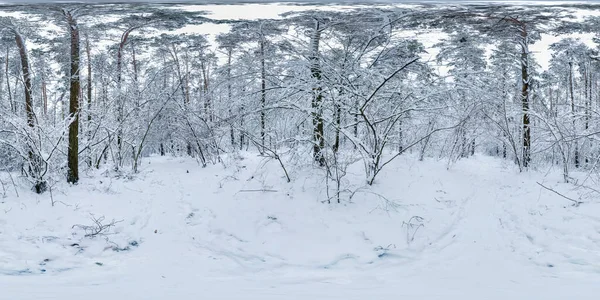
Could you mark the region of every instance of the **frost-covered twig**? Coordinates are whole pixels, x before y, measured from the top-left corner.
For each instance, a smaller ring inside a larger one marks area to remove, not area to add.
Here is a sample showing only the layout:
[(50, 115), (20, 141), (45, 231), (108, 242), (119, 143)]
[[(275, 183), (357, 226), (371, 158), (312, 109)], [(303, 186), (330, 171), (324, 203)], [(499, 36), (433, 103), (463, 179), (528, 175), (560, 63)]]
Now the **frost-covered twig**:
[(80, 228), (86, 232), (85, 237), (89, 237), (92, 238), (98, 235), (105, 235), (110, 228), (113, 227), (118, 223), (124, 220), (115, 221), (114, 218), (109, 224), (102, 224), (106, 217), (102, 216), (98, 218), (91, 214), (91, 219), (94, 224), (92, 225), (85, 225), (77, 224), (72, 226), (72, 228)]
[(573, 199), (564, 195), (560, 193), (555, 190), (545, 186), (538, 182), (535, 182), (539, 185), (545, 189), (554, 193), (568, 200), (573, 202), (573, 206), (577, 207), (581, 204), (583, 203), (583, 202)]
[(401, 205), (392, 200), (391, 200), (380, 194), (372, 191), (368, 190), (366, 186), (362, 186), (364, 187), (360, 187), (350, 194), (352, 195), (349, 196), (349, 200), (352, 200), (356, 193), (361, 192), (372, 194), (383, 200), (385, 204), (385, 207), (382, 207), (379, 205), (371, 211), (371, 212), (379, 208), (383, 210), (387, 213), (389, 214), (390, 209), (391, 209), (397, 212), (397, 208), (401, 206)]
[[(407, 244), (410, 244), (410, 242), (414, 241), (414, 238), (419, 228), (424, 227), (423, 221), (425, 220), (422, 217), (418, 216), (414, 216), (410, 218), (408, 222), (403, 222), (403, 226), (406, 226), (407, 231), (406, 234), (406, 238)], [(410, 228), (411, 229), (414, 228), (414, 230), (411, 236), (410, 232)], [(418, 223), (413, 223), (413, 220), (417, 222)]]

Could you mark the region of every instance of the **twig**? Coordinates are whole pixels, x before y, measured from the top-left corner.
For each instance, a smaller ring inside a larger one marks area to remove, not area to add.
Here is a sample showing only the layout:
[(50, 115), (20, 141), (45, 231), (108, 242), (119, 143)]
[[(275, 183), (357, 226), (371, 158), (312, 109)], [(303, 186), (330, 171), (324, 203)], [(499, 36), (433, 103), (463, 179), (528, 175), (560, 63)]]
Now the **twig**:
[(242, 190), (238, 191), (241, 193), (242, 192), (278, 192), (277, 190), (263, 189), (256, 189), (252, 190)]
[(53, 208), (55, 206), (55, 202), (53, 196), (52, 190), (52, 186), (50, 184), (49, 191), (51, 200), (51, 204)]
[[(414, 216), (410, 218), (408, 222), (403, 221), (403, 225), (406, 226), (407, 231), (406, 235), (406, 239), (408, 245), (409, 244), (413, 241), (416, 234), (419, 229), (419, 228), (424, 227), (423, 221), (425, 220), (422, 217), (418, 216)], [(410, 229), (413, 229), (411, 228), (415, 228), (411, 237), (410, 233)], [(418, 223), (412, 223), (414, 219)]]
[(7, 196), (6, 184), (0, 179), (0, 184), (2, 187), (3, 191), (2, 198), (6, 198)]
[(91, 215), (91, 219), (94, 224), (92, 225), (83, 225), (77, 224), (72, 226), (72, 228), (80, 228), (86, 232), (85, 237), (89, 237), (92, 238), (98, 235), (105, 235), (107, 231), (118, 223), (124, 220), (115, 221), (114, 218), (110, 223), (106, 224), (102, 224), (105, 218), (104, 216), (97, 218), (93, 215)]
[(14, 181), (14, 177), (13, 179), (11, 172), (8, 172), (8, 174), (10, 178), (12, 183), (17, 197), (19, 197), (19, 195), (17, 187)]
[(583, 203), (583, 202), (573, 199), (564, 195), (560, 193), (555, 190), (545, 186), (538, 182), (535, 182), (539, 185), (545, 189), (554, 193), (564, 198), (573, 202), (573, 206), (577, 207), (581, 204)]
[(578, 187), (590, 190), (596, 193), (600, 194), (600, 190), (592, 188), (592, 187), (581, 184), (574, 184)]

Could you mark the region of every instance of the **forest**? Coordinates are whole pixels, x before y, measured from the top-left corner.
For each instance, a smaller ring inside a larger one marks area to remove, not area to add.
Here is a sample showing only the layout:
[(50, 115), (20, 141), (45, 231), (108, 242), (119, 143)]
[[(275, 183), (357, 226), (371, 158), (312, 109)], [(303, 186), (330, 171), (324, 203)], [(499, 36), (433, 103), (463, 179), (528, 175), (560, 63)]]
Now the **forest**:
[[(289, 13), (280, 20), (213, 20), (201, 13), (144, 5), (87, 5), (63, 6), (7, 7), (1, 21), (4, 72), (0, 78), (2, 100), (0, 142), (3, 171), (20, 172), (38, 193), (44, 193), (54, 181), (78, 182), (81, 170), (109, 166), (116, 172), (137, 172), (143, 158), (153, 154), (195, 157), (201, 166), (218, 163), (222, 154), (251, 149), (280, 162), (285, 177), (287, 164), (305, 164), (313, 160), (333, 182), (339, 181), (349, 163), (362, 162), (367, 183), (373, 184), (386, 164), (408, 151), (455, 161), (478, 151), (513, 161), (522, 171), (548, 161), (561, 167), (566, 182), (572, 169), (593, 170), (598, 161), (597, 124), (599, 101), (597, 70), (599, 66), (596, 48), (569, 35), (580, 33), (595, 33), (600, 19), (563, 7), (500, 7), (496, 6), (385, 8)], [(545, 51), (551, 56), (548, 69), (541, 69), (529, 47), (544, 35), (562, 36)], [(178, 28), (206, 23), (227, 24), (230, 29), (210, 41), (203, 32), (175, 33)], [(418, 38), (420, 32), (438, 33), (437, 55), (422, 59), (428, 50)], [(291, 163), (281, 158), (295, 158)]]
[[(130, 235), (118, 241), (128, 226), (145, 233), (147, 246), (162, 230), (145, 227), (153, 219), (165, 229), (173, 225), (156, 217), (171, 210), (148, 212), (174, 199), (219, 198), (213, 205), (225, 205), (220, 214), (191, 200), (176, 221), (201, 226), (220, 220), (221, 226), (251, 217), (242, 210), (281, 210), (257, 219), (279, 226), (264, 242), (279, 240), (281, 245), (310, 240), (321, 229), (301, 216), (320, 218), (369, 227), (376, 222), (393, 222), (400, 242), (386, 235), (388, 223), (371, 230), (381, 240), (364, 252), (377, 257), (405, 261), (431, 246), (443, 253), (442, 241), (451, 240), (469, 223), (471, 232), (483, 224), (492, 232), (513, 232), (532, 256), (550, 253), (535, 264), (555, 270), (556, 260), (575, 258), (580, 251), (593, 258), (577, 264), (597, 268), (599, 237), (597, 217), (579, 215), (598, 202), (600, 150), (600, 7), (592, 3), (531, 5), (505, 4), (318, 5), (286, 4), (287, 10), (275, 17), (254, 17), (253, 13), (276, 6), (249, 5), (248, 18), (217, 16), (201, 5), (131, 4), (51, 4), (1, 5), (0, 10), (0, 204), (0, 255), (0, 275), (46, 273), (49, 268), (30, 265), (32, 260), (42, 261), (41, 266), (60, 260), (41, 255), (20, 260), (22, 246), (14, 246), (34, 223), (13, 231), (6, 226), (34, 215), (43, 220), (78, 213), (76, 218), (35, 235), (35, 245), (65, 238), (60, 249), (79, 249), (64, 258), (86, 253), (83, 240), (134, 256), (144, 247), (144, 237)], [(241, 260), (264, 266), (274, 259), (286, 266), (319, 264), (298, 253), (265, 250), (251, 236), (213, 228), (217, 245), (200, 247), (255, 271)], [(506, 204), (502, 213), (480, 221), (501, 204), (471, 204), (466, 191), (477, 184), (479, 196), (496, 191), (496, 200), (510, 189), (514, 204)], [(550, 232), (541, 222), (551, 210), (554, 224), (570, 221), (583, 223), (589, 231), (575, 250), (566, 249), (575, 227)], [(332, 266), (349, 259), (364, 263), (365, 255), (343, 254), (356, 245), (343, 239)], [(236, 181), (233, 197), (251, 197), (254, 204), (230, 201), (224, 196), (212, 196), (211, 189), (221, 189)], [(319, 205), (304, 209), (302, 204), (273, 204), (300, 195)], [(285, 227), (283, 215), (297, 209), (297, 231)], [(97, 266), (109, 265), (100, 249), (85, 262)], [(521, 227), (519, 221), (545, 233), (545, 244)], [(305, 225), (307, 234), (296, 240), (277, 231), (301, 232)], [(148, 206), (146, 223), (138, 228), (142, 218), (132, 212)], [(98, 198), (109, 197), (113, 207), (96, 208)], [(369, 243), (376, 239), (357, 227), (355, 234)], [(499, 243), (504, 254), (520, 248), (513, 243)], [(127, 209), (117, 208), (115, 193), (130, 204)], [(382, 216), (360, 217), (374, 207)], [(520, 205), (530, 205), (518, 214), (505, 215)], [(14, 287), (11, 299), (28, 299)], [(389, 217), (390, 212), (402, 209), (408, 207), (401, 217)], [(81, 240), (72, 241), (71, 233), (80, 230)], [(569, 214), (548, 207), (547, 199)], [(15, 232), (13, 241), (2, 237), (3, 233)], [(447, 215), (440, 219), (427, 217), (439, 212)], [(334, 234), (319, 240), (327, 246)], [(122, 220), (105, 218), (131, 213)], [(172, 192), (163, 195), (155, 183)], [(79, 212), (79, 203), (86, 203), (85, 214)], [(263, 171), (260, 180), (250, 169)], [(175, 245), (182, 232), (172, 233)], [(302, 293), (293, 286), (287, 293)], [(343, 214), (357, 204), (356, 212)], [(52, 208), (31, 208), (43, 204)], [(162, 199), (146, 200), (161, 194)]]

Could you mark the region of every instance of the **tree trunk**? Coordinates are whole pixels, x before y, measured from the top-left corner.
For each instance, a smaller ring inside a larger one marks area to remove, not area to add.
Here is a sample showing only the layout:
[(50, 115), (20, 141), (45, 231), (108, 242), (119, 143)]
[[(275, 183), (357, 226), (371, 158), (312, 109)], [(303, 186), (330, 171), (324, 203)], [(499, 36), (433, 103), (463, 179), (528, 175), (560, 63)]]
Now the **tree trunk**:
[(139, 70), (138, 61), (136, 57), (136, 49), (135, 44), (132, 40), (131, 44), (132, 58), (133, 74), (134, 78), (135, 98), (135, 102), (136, 108), (140, 108), (141, 92), (139, 86)]
[[(87, 135), (88, 145), (92, 144), (91, 143), (92, 137), (92, 127), (91, 123), (92, 119), (92, 96), (93, 92), (92, 87), (92, 72), (91, 53), (91, 49), (90, 45), (89, 38), (86, 33), (86, 39), (85, 43), (87, 60), (87, 123), (88, 129), (86, 135)], [(91, 147), (88, 146), (88, 160), (87, 158), (88, 167), (92, 167), (92, 159), (93, 161)]]
[[(589, 128), (589, 124), (591, 107), (591, 96), (592, 98), (591, 89), (591, 73), (590, 69), (591, 67), (589, 63), (586, 63), (585, 71), (584, 75), (585, 83), (585, 108), (584, 127), (586, 135)], [(583, 156), (585, 156), (585, 161), (586, 167), (589, 162), (589, 154), (587, 153)], [(589, 151), (590, 142), (588, 139), (587, 144), (584, 140), (587, 152)]]
[(25, 46), (25, 42), (22, 36), (15, 30), (15, 38), (17, 46), (18, 47), (21, 60), (21, 67), (22, 67), (25, 98), (25, 108), (28, 126), (33, 128), (35, 125), (35, 116), (33, 108), (33, 104), (32, 93), (31, 86), (32, 88), (29, 66), (29, 62), (27, 50)]
[(44, 71), (42, 71), (42, 83), (41, 89), (42, 95), (42, 99), (43, 115), (46, 116), (48, 112), (48, 102), (47, 85), (47, 81), (46, 76)]
[(203, 86), (203, 93), (205, 102), (204, 103), (205, 108), (205, 112), (210, 122), (214, 121), (212, 105), (212, 102), (210, 97), (209, 88), (210, 83), (209, 64), (203, 60), (202, 59), (201, 63)]
[(322, 152), (325, 146), (324, 135), (324, 127), (322, 113), (322, 104), (323, 98), (321, 84), (321, 71), (319, 59), (319, 46), (321, 35), (320, 23), (317, 20), (311, 37), (310, 52), (310, 67), (312, 76), (315, 81), (315, 86), (313, 87), (312, 110), (313, 136), (313, 155), (316, 162), (321, 166), (325, 166), (325, 160)]
[(261, 36), (259, 43), (260, 48), (261, 66), (261, 110), (260, 115), (261, 131), (260, 133), (262, 146), (264, 147), (265, 143), (265, 128), (266, 118), (265, 114), (266, 114), (265, 110), (266, 106), (266, 81), (265, 58), (265, 53), (264, 48), (265, 44), (264, 37)]
[(78, 182), (79, 178), (78, 161), (79, 143), (78, 139), (79, 127), (79, 108), (80, 72), (79, 68), (80, 56), (80, 38), (77, 20), (73, 17), (71, 13), (67, 11), (63, 11), (68, 22), (71, 42), (71, 58), (70, 81), (70, 96), (69, 109), (70, 117), (73, 118), (69, 126), (68, 169), (67, 181), (74, 184)]
[(123, 155), (122, 150), (123, 146), (123, 130), (122, 128), (124, 120), (124, 98), (122, 88), (122, 69), (123, 51), (126, 44), (129, 36), (131, 32), (136, 28), (130, 27), (122, 34), (117, 53), (117, 118), (117, 160), (115, 166), (116, 170), (120, 169), (123, 163)]
[[(16, 29), (12, 29), (15, 35), (16, 44), (19, 50), (23, 79), (25, 98), (25, 109), (28, 126), (33, 130), (32, 135), (37, 129), (37, 122), (33, 107), (32, 86), (28, 53), (26, 48), (25, 41), (21, 34)], [(46, 182), (43, 178), (44, 168), (45, 163), (38, 153), (34, 151), (35, 147), (32, 143), (36, 140), (36, 136), (32, 136), (30, 141), (27, 146), (28, 147), (29, 171), (34, 180), (34, 191), (39, 194), (45, 192), (47, 188)]]
[(12, 113), (16, 113), (16, 110), (15, 106), (13, 102), (11, 89), (9, 73), (9, 46), (7, 45), (6, 55), (5, 74), (7, 85), (8, 99)]
[(136, 57), (136, 50), (134, 42), (132, 41), (131, 45), (132, 57), (132, 64), (133, 68), (134, 82), (138, 83), (138, 68), (139, 70), (138, 63)]
[(184, 58), (185, 58), (184, 62), (185, 72), (184, 78), (185, 78), (184, 82), (185, 94), (185, 100), (188, 105), (189, 105), (191, 101), (190, 88), (190, 78), (189, 63), (188, 50), (186, 49), (184, 54), (185, 54)]
[(182, 71), (177, 48), (175, 44), (172, 44), (171, 47), (171, 51), (170, 51), (172, 58), (175, 62), (176, 70), (179, 82), (179, 88), (181, 92), (182, 96), (182, 100), (185, 106), (187, 106), (188, 102), (188, 97), (187, 97), (185, 81)]
[[(4, 89), (4, 84), (5, 76), (4, 72), (0, 72), (0, 95), (4, 95), (5, 94)], [(0, 101), (2, 101), (4, 100), (3, 96), (0, 96)], [(7, 107), (11, 108), (9, 103)], [(4, 60), (4, 57), (1, 58)]]
[[(358, 138), (358, 134), (359, 130), (358, 129), (359, 119), (359, 115), (358, 113), (354, 113), (354, 124), (353, 129), (354, 137), (357, 138)], [(355, 96), (354, 105), (355, 112), (356, 111), (358, 111), (360, 106), (359, 105), (358, 97)], [(356, 144), (355, 147), (356, 149)]]
[[(240, 147), (240, 151), (243, 150), (243, 147), (246, 142), (245, 138), (244, 129), (244, 115), (245, 107), (243, 103), (243, 101), (240, 108), (240, 114), (239, 112), (240, 118)], [(245, 94), (246, 90), (245, 86), (243, 86), (242, 89), (242, 93)]]
[[(344, 90), (340, 87), (338, 90), (338, 99), (334, 103), (335, 128), (335, 137), (334, 144), (332, 148), (332, 150), (336, 153), (338, 152), (340, 144), (340, 139), (341, 117), (341, 105), (340, 101), (341, 101), (344, 94)], [(342, 66), (342, 77), (345, 76), (343, 72), (345, 68), (346, 62), (346, 58), (345, 56)], [(340, 81), (340, 85), (344, 84)]]
[(528, 33), (526, 25), (522, 22), (521, 27), (521, 77), (522, 85), (521, 94), (523, 117), (522, 121), (523, 135), (523, 167), (529, 167), (531, 159), (531, 133), (530, 129), (529, 102), (529, 87), (530, 83), (529, 76), (529, 64)]
[(338, 101), (334, 104), (335, 120), (335, 125), (336, 123), (335, 132), (335, 138), (333, 147), (333, 151), (337, 153), (339, 149), (340, 143), (340, 137), (341, 117), (341, 107)]
[(118, 49), (117, 56), (117, 114), (116, 118), (117, 122), (117, 156), (115, 164), (115, 169), (119, 170), (122, 165), (122, 149), (123, 131), (122, 126), (124, 115), (124, 101), (122, 93), (122, 54), (123, 48), (127, 38), (128, 34), (127, 33), (122, 36), (121, 42)]
[(404, 151), (403, 142), (404, 137), (403, 136), (403, 120), (400, 118), (398, 121), (398, 152), (401, 153)]
[[(569, 76), (568, 81), (571, 106), (572, 121), (573, 127), (574, 132), (576, 132), (576, 120), (575, 105), (573, 81), (573, 69), (572, 62), (569, 62)], [(574, 162), (575, 168), (579, 168), (580, 163), (579, 160), (579, 155), (578, 142), (576, 139), (574, 142)]]
[[(227, 80), (228, 106), (229, 107), (228, 112), (230, 118), (233, 118), (232, 113), (231, 106), (233, 105), (232, 100), (232, 89), (231, 66), (232, 52), (232, 48), (228, 46), (227, 51)], [(235, 149), (236, 145), (233, 125), (231, 125), (230, 128), (230, 137), (232, 148)], [(233, 123), (233, 120), (230, 121)]]

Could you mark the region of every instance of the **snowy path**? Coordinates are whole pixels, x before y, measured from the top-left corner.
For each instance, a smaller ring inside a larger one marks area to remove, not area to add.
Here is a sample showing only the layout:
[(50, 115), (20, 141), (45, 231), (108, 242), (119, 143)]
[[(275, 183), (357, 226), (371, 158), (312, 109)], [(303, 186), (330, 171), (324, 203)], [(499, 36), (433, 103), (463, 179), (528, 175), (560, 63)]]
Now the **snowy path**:
[[(138, 179), (107, 182), (101, 177), (93, 177), (76, 188), (70, 188), (58, 199), (74, 206), (48, 207), (42, 199), (9, 199), (0, 205), (6, 212), (0, 220), (0, 270), (19, 270), (27, 266), (32, 273), (17, 275), (0, 275), (0, 299), (199, 299), (375, 299), (407, 297), (430, 299), (595, 299), (600, 292), (600, 217), (598, 203), (573, 209), (559, 197), (541, 191), (534, 185), (540, 174), (519, 174), (488, 157), (461, 162), (447, 172), (440, 162), (410, 163), (401, 160), (374, 188), (401, 204), (396, 210), (381, 209), (381, 199), (368, 194), (345, 205), (322, 205), (313, 174), (294, 174), (300, 178), (290, 185), (284, 184), (276, 165), (260, 168), (262, 162), (250, 159), (224, 170), (222, 165), (201, 169), (189, 161), (173, 159), (153, 159)], [(123, 253), (107, 250), (103, 239), (90, 241), (82, 254), (74, 254), (73, 249), (32, 238), (50, 232), (67, 243), (71, 224), (85, 222), (89, 212), (124, 220), (109, 238), (120, 245), (135, 241), (140, 244)], [(424, 225), (414, 235), (414, 241), (407, 243), (405, 223), (413, 216), (422, 216)], [(37, 265), (47, 257), (51, 258), (41, 273)], [(252, 192), (270, 188), (274, 192)], [(58, 270), (68, 264), (69, 270)]]
[(464, 189), (470, 191), (466, 194), (459, 212), (462, 217), (446, 236), (447, 241), (439, 241), (450, 244), (441, 248), (433, 247), (428, 251), (439, 263), (438, 268), (435, 273), (451, 275), (457, 271), (456, 277), (463, 276), (463, 280), (481, 287), (491, 287), (505, 284), (510, 285), (517, 284), (523, 272), (527, 267), (524, 263), (514, 256), (510, 248), (510, 243), (502, 233), (504, 231), (502, 223), (502, 207), (505, 200), (501, 192), (491, 180), (478, 178), (476, 174), (471, 174), (466, 182), (471, 184)]

